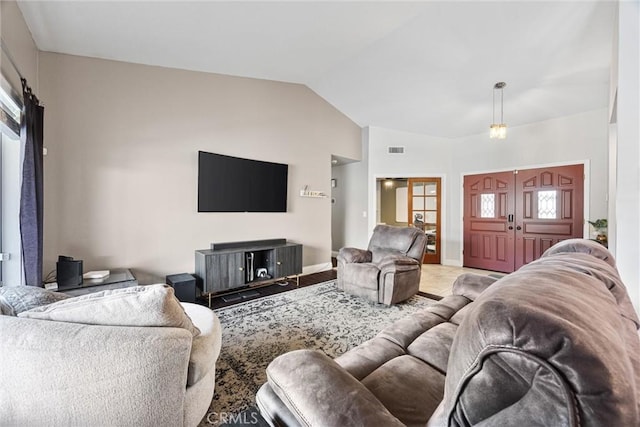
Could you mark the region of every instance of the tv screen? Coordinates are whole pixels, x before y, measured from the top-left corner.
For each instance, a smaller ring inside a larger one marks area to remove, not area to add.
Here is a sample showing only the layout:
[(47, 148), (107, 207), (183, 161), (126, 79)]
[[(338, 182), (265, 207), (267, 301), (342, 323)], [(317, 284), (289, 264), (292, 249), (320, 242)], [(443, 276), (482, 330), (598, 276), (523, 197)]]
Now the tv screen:
[(198, 174), (198, 212), (287, 212), (287, 189), (288, 165), (247, 159), (199, 151)]

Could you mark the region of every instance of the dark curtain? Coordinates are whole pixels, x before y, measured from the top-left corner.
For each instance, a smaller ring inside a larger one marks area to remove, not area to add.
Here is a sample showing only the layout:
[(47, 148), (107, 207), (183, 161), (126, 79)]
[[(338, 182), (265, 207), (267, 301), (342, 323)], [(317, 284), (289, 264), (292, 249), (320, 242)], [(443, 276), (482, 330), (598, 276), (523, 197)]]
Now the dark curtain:
[(20, 138), (24, 147), (24, 156), (20, 211), (20, 224), (25, 278), (27, 286), (43, 286), (42, 273), (43, 247), (43, 127), (44, 107), (40, 106), (37, 98), (32, 92), (25, 79), (22, 79), (24, 106), (24, 112), (21, 124)]

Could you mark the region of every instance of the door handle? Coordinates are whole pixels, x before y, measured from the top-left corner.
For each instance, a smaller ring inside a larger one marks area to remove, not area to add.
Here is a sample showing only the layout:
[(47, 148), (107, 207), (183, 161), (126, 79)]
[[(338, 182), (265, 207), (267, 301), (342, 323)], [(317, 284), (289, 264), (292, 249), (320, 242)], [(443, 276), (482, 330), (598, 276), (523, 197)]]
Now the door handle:
[(508, 228), (509, 230), (513, 230), (514, 227), (513, 226), (509, 226)]
[(516, 230), (521, 230), (522, 228), (522, 227), (518, 225), (516, 228)]
[(507, 220), (510, 224), (511, 223), (514, 221), (514, 216), (513, 214), (509, 214)]

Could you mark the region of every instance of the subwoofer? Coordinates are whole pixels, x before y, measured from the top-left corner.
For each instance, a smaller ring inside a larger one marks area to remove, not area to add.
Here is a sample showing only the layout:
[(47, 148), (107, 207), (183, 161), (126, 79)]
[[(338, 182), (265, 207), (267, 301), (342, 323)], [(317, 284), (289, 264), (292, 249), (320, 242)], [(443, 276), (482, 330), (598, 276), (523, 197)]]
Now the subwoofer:
[(197, 298), (199, 295), (196, 278), (190, 274), (183, 273), (166, 276), (166, 283), (174, 288), (175, 296), (181, 301), (195, 303)]
[(65, 256), (59, 256), (58, 261), (56, 264), (56, 272), (58, 287), (63, 288), (75, 287), (81, 285), (83, 282), (83, 260), (75, 260), (71, 257)]

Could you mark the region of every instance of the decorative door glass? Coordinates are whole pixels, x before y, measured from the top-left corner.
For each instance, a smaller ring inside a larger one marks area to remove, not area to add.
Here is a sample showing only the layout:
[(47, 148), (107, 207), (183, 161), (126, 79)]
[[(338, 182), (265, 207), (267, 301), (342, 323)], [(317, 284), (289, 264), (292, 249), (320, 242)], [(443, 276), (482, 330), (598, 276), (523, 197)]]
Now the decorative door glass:
[(428, 263), (440, 263), (440, 192), (441, 178), (411, 178), (409, 181), (410, 195), (409, 199), (410, 205), (410, 213), (409, 224), (424, 231), (427, 237), (427, 244), (424, 257), (423, 262)]
[(494, 192), (489, 194), (481, 194), (480, 203), (481, 203), (480, 212), (480, 218), (495, 218), (495, 196)]
[(557, 217), (556, 198), (557, 190), (551, 190), (549, 191), (538, 191), (538, 219), (556, 219)]

